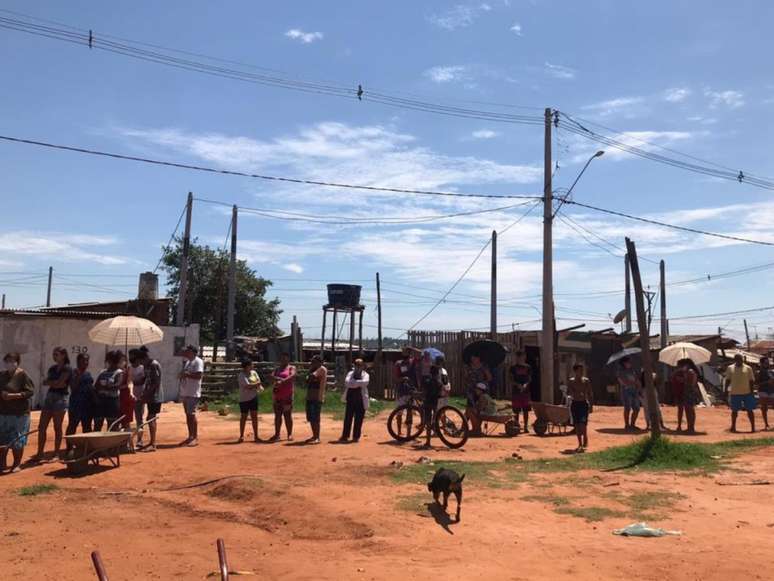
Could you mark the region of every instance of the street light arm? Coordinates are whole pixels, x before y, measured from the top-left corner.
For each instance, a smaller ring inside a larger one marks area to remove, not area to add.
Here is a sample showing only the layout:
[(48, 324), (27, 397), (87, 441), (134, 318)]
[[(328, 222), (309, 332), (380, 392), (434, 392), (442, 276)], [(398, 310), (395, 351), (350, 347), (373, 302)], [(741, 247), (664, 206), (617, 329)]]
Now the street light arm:
[(594, 159), (600, 157), (605, 154), (603, 150), (599, 150), (593, 155), (589, 158), (580, 172), (565, 195), (561, 198), (558, 206), (552, 215), (552, 219), (555, 218), (563, 204), (568, 200), (575, 186), (583, 175), (590, 164)]

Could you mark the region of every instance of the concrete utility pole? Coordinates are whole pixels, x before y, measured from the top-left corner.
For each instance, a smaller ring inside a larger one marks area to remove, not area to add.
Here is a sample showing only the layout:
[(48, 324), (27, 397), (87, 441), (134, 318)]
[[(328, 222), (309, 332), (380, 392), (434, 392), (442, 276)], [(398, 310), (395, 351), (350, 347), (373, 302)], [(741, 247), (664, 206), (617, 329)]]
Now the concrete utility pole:
[(376, 276), (377, 308), (377, 321), (378, 335), (377, 358), (377, 364), (381, 365), (383, 361), (383, 347), (382, 324), (382, 311), (381, 298), (380, 275), (377, 271)]
[(491, 288), (490, 325), (491, 339), (496, 341), (497, 337), (497, 232), (493, 229), (491, 243)]
[(631, 333), (632, 329), (632, 320), (631, 297), (631, 281), (629, 257), (627, 253), (624, 258), (625, 258), (625, 308), (626, 316), (625, 333)]
[(553, 253), (552, 240), (553, 204), (552, 181), (552, 132), (553, 112), (551, 108), (545, 108), (544, 161), (544, 197), (543, 228), (543, 278), (542, 301), (541, 366), (541, 401), (548, 403), (553, 403), (554, 389), (554, 341), (553, 284), (552, 257)]
[[(236, 289), (237, 242), (238, 208), (234, 204), (232, 211), (231, 236), (230, 261), (229, 265), (228, 276), (227, 313), (227, 322), (226, 343), (227, 361), (233, 361), (235, 349), (234, 342), (235, 311)], [(298, 352), (295, 356), (298, 357)]]
[(187, 200), (185, 225), (181, 260), (177, 311), (176, 322), (177, 326), (185, 326), (186, 322), (185, 317), (185, 313), (188, 283), (188, 262), (190, 247), (190, 240), (193, 200), (193, 194), (189, 191)]
[(659, 416), (658, 401), (653, 380), (653, 367), (651, 359), (650, 342), (645, 306), (645, 296), (643, 291), (640, 271), (634, 242), (626, 238), (627, 253), (630, 258), (630, 265), (634, 286), (636, 305), (638, 328), (640, 343), (642, 366), (646, 396), (648, 401), (649, 417), (652, 438), (660, 438), (661, 431)]
[(46, 303), (46, 307), (51, 307), (52, 286), (53, 274), (53, 267), (50, 266), (48, 273), (47, 294)]

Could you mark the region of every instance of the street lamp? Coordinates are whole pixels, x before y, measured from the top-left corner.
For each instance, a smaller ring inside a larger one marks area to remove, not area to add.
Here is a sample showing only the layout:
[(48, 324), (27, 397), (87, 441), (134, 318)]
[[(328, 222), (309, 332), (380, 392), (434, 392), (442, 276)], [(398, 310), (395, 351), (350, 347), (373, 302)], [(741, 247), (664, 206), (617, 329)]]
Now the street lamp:
[(592, 161), (596, 158), (600, 157), (606, 153), (602, 150), (599, 150), (590, 157), (578, 175), (565, 195), (562, 197), (559, 205), (554, 212), (552, 218), (556, 216), (558, 212), (561, 207), (568, 199), (575, 186), (578, 182)]

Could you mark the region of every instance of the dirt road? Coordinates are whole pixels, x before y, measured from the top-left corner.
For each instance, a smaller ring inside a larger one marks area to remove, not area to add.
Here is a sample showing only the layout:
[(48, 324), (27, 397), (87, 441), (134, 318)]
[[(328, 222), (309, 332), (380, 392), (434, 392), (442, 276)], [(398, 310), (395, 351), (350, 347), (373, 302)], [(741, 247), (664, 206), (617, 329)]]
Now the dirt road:
[[(406, 580), (438, 577), (496, 579), (556, 579), (570, 575), (576, 580), (627, 579), (773, 579), (774, 563), (766, 555), (774, 542), (774, 485), (751, 485), (752, 481), (774, 479), (774, 449), (765, 447), (736, 458), (733, 471), (704, 476), (630, 472), (604, 473), (591, 471), (537, 474), (498, 482), (468, 474), (461, 523), (456, 524), (428, 503), (432, 498), (420, 483), (400, 481), (393, 461), (413, 468), (421, 455), (432, 458), (431, 470), (449, 460), (502, 460), (516, 453), (527, 459), (560, 457), (562, 449), (574, 447), (574, 436), (541, 438), (532, 435), (471, 440), (463, 451), (451, 451), (438, 447), (429, 452), (390, 443), (383, 416), (368, 420), (363, 441), (356, 445), (333, 444), (341, 424), (329, 418), (323, 420), (323, 445), (234, 443), (238, 424), (210, 413), (201, 414), (201, 445), (195, 449), (174, 447), (185, 435), (184, 419), (179, 405), (167, 405), (160, 418), (159, 437), (164, 446), (157, 452), (123, 456), (120, 469), (108, 469), (79, 478), (68, 478), (56, 461), (24, 470), (19, 474), (0, 477), (0, 537), (2, 541), (3, 579), (67, 580), (94, 579), (88, 554), (98, 548), (113, 581), (136, 579), (203, 579), (217, 568), (216, 537), (225, 539), (232, 569), (254, 571), (260, 579), (321, 579)], [(618, 408), (600, 408), (591, 416), (591, 449), (626, 443), (635, 437), (617, 430), (622, 422)], [(699, 410), (698, 428), (707, 433), (690, 437), (691, 441), (713, 441), (752, 436), (728, 433), (728, 412), (724, 409)], [(610, 532), (644, 515), (660, 527), (683, 530), (684, 536), (650, 539), (616, 537)], [(59, 488), (46, 494), (19, 496), (20, 487), (53, 483)], [(296, 416), (296, 439), (308, 438), (308, 427), (300, 414)], [(263, 416), (260, 436), (270, 435), (269, 417)], [(674, 425), (673, 409), (665, 408), (666, 421)], [(180, 488), (220, 478), (226, 478), (208, 485)]]

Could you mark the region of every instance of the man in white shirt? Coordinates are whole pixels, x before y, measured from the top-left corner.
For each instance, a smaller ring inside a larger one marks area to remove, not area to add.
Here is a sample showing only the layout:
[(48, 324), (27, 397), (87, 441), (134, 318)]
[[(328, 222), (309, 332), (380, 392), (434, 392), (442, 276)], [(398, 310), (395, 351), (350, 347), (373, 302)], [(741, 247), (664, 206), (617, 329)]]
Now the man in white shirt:
[(179, 397), (185, 410), (188, 433), (188, 438), (180, 445), (192, 447), (198, 445), (198, 421), (196, 415), (196, 411), (201, 395), (201, 388), (204, 369), (204, 361), (198, 357), (198, 347), (189, 344), (183, 351), (184, 362), (183, 371), (179, 374), (180, 384)]

